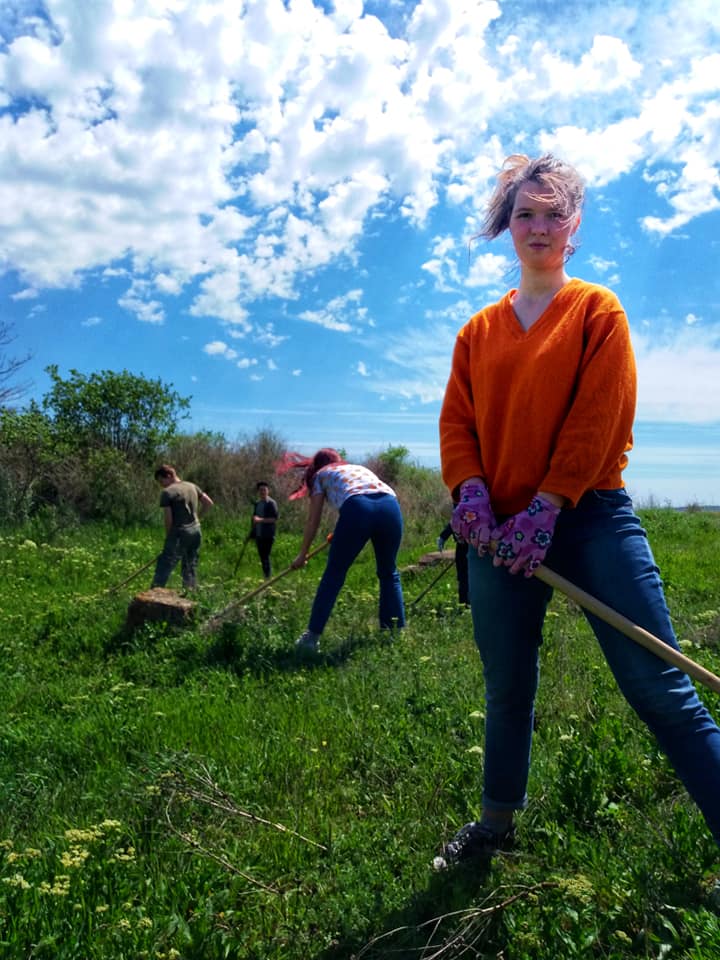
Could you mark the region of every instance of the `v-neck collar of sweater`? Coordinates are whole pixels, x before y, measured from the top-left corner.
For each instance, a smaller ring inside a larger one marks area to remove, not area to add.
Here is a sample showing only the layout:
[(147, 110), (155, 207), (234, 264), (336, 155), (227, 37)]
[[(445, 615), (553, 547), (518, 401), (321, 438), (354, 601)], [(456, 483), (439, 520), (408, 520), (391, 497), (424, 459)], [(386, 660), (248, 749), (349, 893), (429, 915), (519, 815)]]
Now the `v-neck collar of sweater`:
[(553, 296), (540, 315), (529, 328), (525, 329), (515, 311), (512, 302), (512, 300), (518, 289), (511, 289), (505, 296), (502, 301), (504, 317), (512, 333), (519, 338), (524, 339), (535, 335), (538, 329), (543, 329), (548, 323), (552, 322), (552, 316), (559, 301), (577, 285), (579, 279), (571, 277)]

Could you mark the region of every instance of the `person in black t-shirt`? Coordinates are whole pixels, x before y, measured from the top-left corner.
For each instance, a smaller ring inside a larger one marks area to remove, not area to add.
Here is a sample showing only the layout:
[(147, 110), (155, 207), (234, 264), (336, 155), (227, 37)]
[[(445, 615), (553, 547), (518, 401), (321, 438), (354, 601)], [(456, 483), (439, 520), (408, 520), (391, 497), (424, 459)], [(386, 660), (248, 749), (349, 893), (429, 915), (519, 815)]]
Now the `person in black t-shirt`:
[(444, 550), (445, 542), (452, 536), (455, 542), (455, 562), (458, 591), (458, 602), (462, 605), (469, 606), (468, 559), (468, 544), (453, 533), (449, 522), (437, 538), (437, 550)]
[(278, 509), (276, 501), (270, 497), (270, 491), (269, 484), (265, 481), (259, 481), (256, 486), (258, 499), (254, 506), (252, 536), (255, 541), (264, 576), (267, 580), (272, 575), (271, 558), (271, 553), (276, 531), (276, 522), (278, 518)]

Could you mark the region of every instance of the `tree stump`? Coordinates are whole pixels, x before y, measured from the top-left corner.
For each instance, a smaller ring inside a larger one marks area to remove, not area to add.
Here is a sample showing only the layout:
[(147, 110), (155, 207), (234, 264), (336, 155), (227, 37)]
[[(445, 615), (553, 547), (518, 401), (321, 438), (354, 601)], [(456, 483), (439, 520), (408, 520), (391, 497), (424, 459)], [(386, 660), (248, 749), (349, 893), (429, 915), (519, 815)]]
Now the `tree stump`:
[(411, 573), (416, 573), (443, 562), (454, 558), (455, 554), (454, 550), (435, 550), (422, 555), (416, 562), (405, 567), (400, 571), (404, 574)]
[(178, 626), (188, 626), (194, 622), (197, 603), (193, 601), (180, 596), (175, 591), (165, 588), (155, 587), (137, 594), (130, 603), (128, 610), (126, 623), (128, 628), (134, 629), (146, 622), (164, 622)]
[(448, 560), (454, 559), (455, 553), (455, 549), (444, 549), (429, 552), (421, 556), (416, 562), (421, 566), (433, 566)]

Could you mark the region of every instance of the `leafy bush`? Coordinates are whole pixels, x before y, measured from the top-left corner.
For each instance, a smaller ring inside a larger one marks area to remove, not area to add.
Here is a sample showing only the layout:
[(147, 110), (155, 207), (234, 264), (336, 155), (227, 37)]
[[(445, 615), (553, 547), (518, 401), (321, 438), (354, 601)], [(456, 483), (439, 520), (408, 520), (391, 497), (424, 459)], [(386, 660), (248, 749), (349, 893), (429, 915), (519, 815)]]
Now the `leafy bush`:
[(447, 490), (442, 481), (439, 471), (422, 467), (408, 460), (409, 451), (404, 446), (390, 446), (385, 450), (366, 459), (365, 464), (396, 491), (402, 509), (406, 527), (415, 535), (422, 531), (432, 530), (431, 538), (434, 543), (441, 528), (446, 524), (451, 512), (452, 506)]
[(192, 480), (209, 493), (215, 501), (219, 510), (230, 514), (239, 513), (249, 517), (256, 498), (256, 483), (263, 478), (274, 487), (275, 467), (286, 447), (280, 436), (269, 430), (261, 430), (255, 436), (240, 438), (236, 443), (229, 443), (221, 434), (205, 433), (178, 436), (165, 450), (164, 458), (175, 465), (184, 479)]

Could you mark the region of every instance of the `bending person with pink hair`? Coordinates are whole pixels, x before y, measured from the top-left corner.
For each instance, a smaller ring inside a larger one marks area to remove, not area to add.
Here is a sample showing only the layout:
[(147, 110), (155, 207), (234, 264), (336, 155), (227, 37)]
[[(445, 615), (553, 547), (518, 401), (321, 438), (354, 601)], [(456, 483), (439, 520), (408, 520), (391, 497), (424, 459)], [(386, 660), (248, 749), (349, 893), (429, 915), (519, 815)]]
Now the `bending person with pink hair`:
[(395, 492), (366, 467), (345, 462), (335, 449), (323, 448), (310, 458), (294, 453), (287, 454), (277, 471), (282, 474), (294, 469), (303, 471), (301, 484), (289, 497), (294, 500), (309, 494), (309, 509), (300, 550), (291, 565), (295, 570), (303, 567), (318, 529), (326, 500), (338, 510), (338, 520), (333, 533), (325, 570), (315, 595), (308, 626), (295, 643), (300, 652), (319, 653), (319, 642), (349, 569), (367, 542), (371, 542), (374, 550), (379, 588), (379, 620), (381, 628), (402, 628), (405, 624), (404, 604), (399, 572), (396, 561), (403, 530), (402, 514)]

